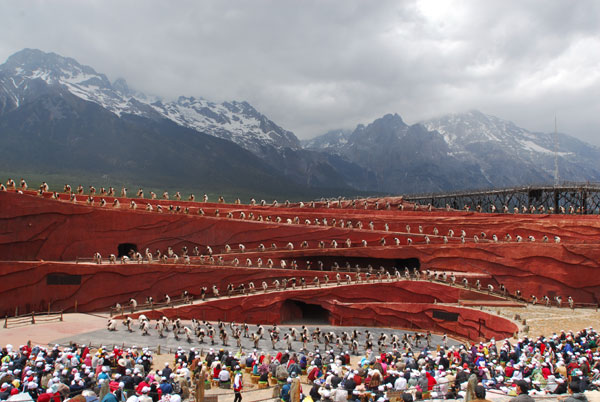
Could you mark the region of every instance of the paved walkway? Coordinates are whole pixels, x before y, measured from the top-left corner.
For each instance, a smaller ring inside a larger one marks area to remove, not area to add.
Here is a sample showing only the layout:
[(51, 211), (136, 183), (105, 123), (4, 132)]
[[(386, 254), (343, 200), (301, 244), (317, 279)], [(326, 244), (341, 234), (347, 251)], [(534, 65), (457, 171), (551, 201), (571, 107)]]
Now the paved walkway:
[(0, 339), (2, 344), (12, 344), (16, 346), (24, 344), (30, 340), (33, 344), (46, 345), (53, 342), (57, 339), (79, 335), (106, 328), (108, 315), (96, 314), (83, 314), (73, 313), (63, 315), (63, 321), (49, 322), (38, 322), (35, 324), (28, 324), (15, 327), (10, 327), (10, 319), (8, 328), (0, 328)]

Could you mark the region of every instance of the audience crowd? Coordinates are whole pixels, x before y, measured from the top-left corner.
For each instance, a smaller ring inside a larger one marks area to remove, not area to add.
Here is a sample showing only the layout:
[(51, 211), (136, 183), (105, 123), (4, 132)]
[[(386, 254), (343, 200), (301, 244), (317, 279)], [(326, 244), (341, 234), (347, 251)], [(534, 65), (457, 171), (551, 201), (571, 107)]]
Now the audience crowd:
[(243, 398), (244, 383), (242, 369), (259, 384), (273, 384), (275, 396), (284, 402), (317, 401), (331, 402), (358, 401), (386, 401), (393, 397), (408, 401), (432, 398), (471, 400), (483, 400), (491, 394), (516, 396), (515, 401), (530, 401), (538, 395), (554, 395), (569, 402), (586, 400), (585, 391), (598, 389), (600, 385), (600, 362), (599, 335), (593, 328), (587, 328), (575, 333), (562, 331), (549, 337), (484, 342), (448, 347), (391, 349), (381, 354), (369, 349), (363, 357), (351, 359), (350, 354), (327, 350), (302, 353), (284, 350), (271, 354), (253, 350), (248, 352), (211, 349), (203, 355), (193, 347), (187, 352), (180, 348), (176, 351), (174, 362), (155, 367), (152, 352), (146, 348), (102, 348), (92, 351), (84, 345), (61, 348), (24, 345), (17, 347), (6, 345), (0, 353), (0, 400), (55, 402), (70, 400), (75, 402), (180, 402), (191, 398), (191, 384), (196, 384), (196, 392), (213, 384), (235, 391), (235, 402)]

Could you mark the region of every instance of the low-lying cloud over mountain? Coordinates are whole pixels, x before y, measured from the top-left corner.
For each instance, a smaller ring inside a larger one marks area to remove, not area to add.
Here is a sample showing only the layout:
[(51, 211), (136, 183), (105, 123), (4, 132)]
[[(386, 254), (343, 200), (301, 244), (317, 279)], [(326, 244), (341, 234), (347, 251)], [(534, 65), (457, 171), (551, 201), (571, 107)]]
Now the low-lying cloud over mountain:
[[(115, 154), (111, 147), (117, 147), (136, 132), (151, 127), (169, 129), (159, 141), (164, 141), (163, 145), (155, 144), (155, 152), (167, 153), (177, 140), (169, 130), (180, 132), (198, 132), (198, 137), (194, 141), (209, 141), (212, 145), (197, 150), (190, 144), (179, 143), (182, 148), (172, 150), (173, 156), (181, 150), (182, 155), (175, 165), (186, 164), (190, 166), (209, 160), (222, 172), (228, 171), (227, 167), (243, 161), (252, 166), (238, 175), (234, 170), (229, 172), (234, 177), (224, 178), (224, 182), (252, 188), (253, 179), (246, 185), (238, 180), (259, 167), (262, 174), (289, 182), (282, 188), (298, 186), (301, 191), (310, 187), (349, 189), (346, 179), (329, 162), (337, 163), (336, 158), (329, 155), (301, 149), (300, 142), (294, 134), (280, 127), (246, 102), (226, 102), (218, 104), (201, 98), (181, 97), (174, 101), (166, 101), (150, 97), (129, 88), (122, 78), (111, 83), (107, 77), (88, 66), (81, 65), (75, 59), (31, 49), (25, 49), (13, 55), (0, 68), (0, 120), (3, 138), (22, 149), (37, 148), (52, 138), (55, 146), (45, 147), (44, 158), (29, 162), (26, 156), (9, 163), (10, 157), (4, 159), (5, 169), (40, 165), (42, 161), (75, 144), (80, 144), (79, 154), (85, 151), (85, 146), (91, 144), (85, 134), (94, 132), (106, 151)], [(129, 160), (148, 157), (139, 151), (146, 146), (144, 137), (138, 133), (138, 146), (129, 150)], [(160, 167), (164, 176), (173, 165), (157, 157), (154, 168)], [(177, 173), (180, 180), (195, 180), (191, 170)], [(204, 138), (206, 134), (227, 141), (217, 142)], [(83, 159), (81, 167), (91, 168), (88, 162), (93, 159)], [(106, 123), (90, 127), (90, 123), (97, 120)], [(99, 163), (95, 168), (100, 171), (109, 168)], [(183, 155), (194, 150), (194, 155), (186, 160)], [(135, 174), (150, 173), (154, 170), (141, 170)], [(28, 135), (38, 138), (27, 143)], [(267, 187), (275, 189), (280, 186), (270, 183)], [(74, 157), (73, 153), (67, 152), (67, 159)], [(133, 123), (137, 129), (125, 128)], [(216, 146), (230, 151), (215, 150)], [(244, 154), (240, 161), (236, 154)], [(88, 152), (98, 152), (97, 148)], [(213, 156), (221, 154), (220, 159)], [(67, 164), (66, 158), (61, 165)]]
[(117, 173), (137, 178), (169, 180), (192, 185), (251, 190), (305, 193), (311, 189), (349, 192), (358, 190), (389, 193), (429, 192), (482, 187), (496, 187), (553, 181), (556, 154), (561, 179), (575, 181), (600, 181), (599, 149), (569, 136), (538, 133), (531, 132), (507, 121), (475, 111), (444, 116), (411, 125), (406, 124), (398, 114), (386, 115), (366, 125), (358, 125), (355, 130), (335, 130), (301, 143), (294, 134), (278, 125), (245, 101), (216, 103), (199, 97), (182, 96), (174, 100), (154, 98), (132, 89), (121, 78), (112, 82), (103, 74), (70, 58), (26, 48), (12, 56), (0, 68), (0, 136), (5, 146), (0, 149), (0, 168), (9, 171), (33, 169), (41, 172), (82, 171), (98, 174)]

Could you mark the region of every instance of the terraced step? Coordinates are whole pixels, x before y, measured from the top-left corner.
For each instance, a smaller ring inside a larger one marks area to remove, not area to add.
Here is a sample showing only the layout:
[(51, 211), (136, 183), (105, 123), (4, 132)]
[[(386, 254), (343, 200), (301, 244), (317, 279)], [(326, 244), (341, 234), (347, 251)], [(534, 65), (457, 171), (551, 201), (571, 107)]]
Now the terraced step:
[(469, 307), (485, 306), (488, 307), (519, 307), (524, 308), (528, 305), (526, 303), (522, 303), (514, 300), (459, 300), (459, 305)]

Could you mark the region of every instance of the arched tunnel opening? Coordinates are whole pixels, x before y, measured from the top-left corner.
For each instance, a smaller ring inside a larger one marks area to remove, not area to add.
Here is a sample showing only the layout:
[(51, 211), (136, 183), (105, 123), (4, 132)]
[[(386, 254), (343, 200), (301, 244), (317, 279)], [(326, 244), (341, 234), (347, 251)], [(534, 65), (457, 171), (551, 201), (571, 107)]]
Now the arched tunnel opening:
[(391, 259), (362, 257), (331, 256), (321, 255), (319, 256), (309, 256), (303, 257), (297, 261), (298, 265), (300, 269), (320, 270), (320, 261), (323, 266), (323, 270), (328, 271), (332, 270), (332, 267), (337, 263), (341, 270), (345, 270), (349, 269), (353, 271), (358, 267), (365, 272), (370, 264), (376, 270), (382, 267), (390, 273), (394, 273), (394, 268), (397, 268), (402, 274), (407, 267), (412, 274), (422, 269), (418, 258)]
[(399, 269), (403, 270), (406, 268), (408, 268), (412, 275), (416, 272), (421, 270), (419, 258), (407, 258), (405, 259), (399, 259), (395, 260), (396, 262), (396, 267)]
[(119, 258), (125, 256), (131, 257), (133, 251), (133, 253), (137, 252), (137, 245), (132, 243), (120, 243), (118, 246), (118, 256)]
[(282, 324), (330, 324), (330, 312), (320, 305), (307, 303), (295, 300), (286, 300), (282, 305), (280, 315)]

